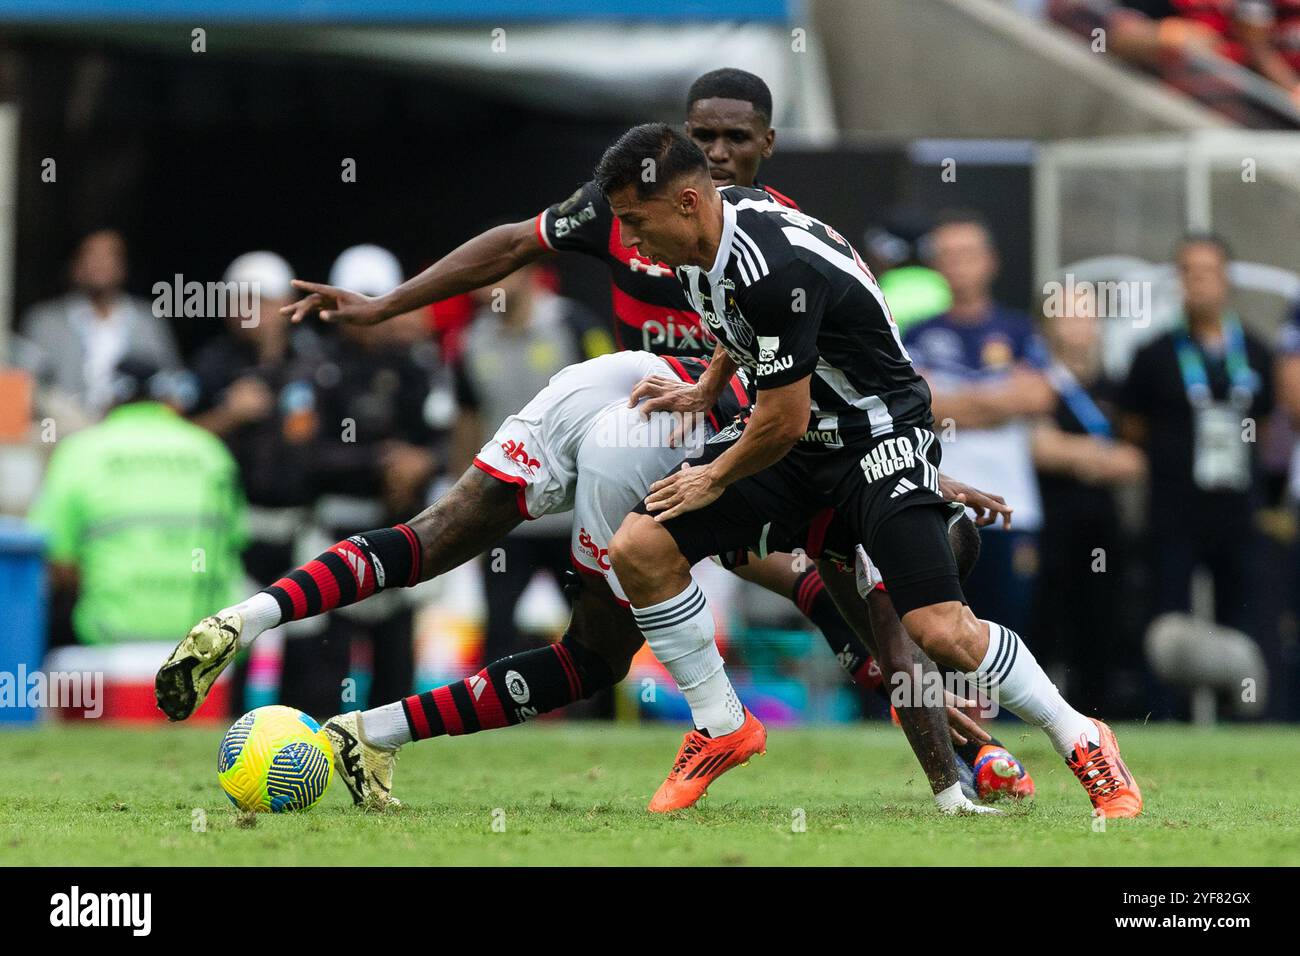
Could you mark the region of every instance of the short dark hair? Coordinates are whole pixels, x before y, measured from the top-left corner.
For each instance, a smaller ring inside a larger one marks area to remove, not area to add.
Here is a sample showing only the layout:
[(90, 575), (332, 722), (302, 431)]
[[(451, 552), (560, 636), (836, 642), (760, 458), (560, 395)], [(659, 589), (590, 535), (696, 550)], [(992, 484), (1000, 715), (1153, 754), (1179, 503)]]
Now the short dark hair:
[(980, 534), (974, 522), (967, 514), (963, 514), (949, 529), (949, 539), (957, 563), (960, 582), (964, 583), (977, 563), (981, 548), (981, 539)]
[(644, 198), (657, 194), (669, 183), (681, 175), (696, 171), (708, 174), (707, 160), (697, 145), (682, 132), (664, 123), (650, 123), (631, 128), (606, 150), (596, 167), (593, 178), (605, 196), (633, 184), (638, 196)]
[(688, 91), (687, 108), (688, 113), (695, 103), (701, 100), (715, 98), (733, 99), (749, 102), (757, 113), (761, 114), (765, 123), (770, 123), (772, 115), (772, 95), (767, 85), (758, 75), (734, 68), (721, 68), (704, 74), (695, 80)]
[(1194, 231), (1184, 234), (1180, 239), (1175, 251), (1175, 259), (1179, 258), (1188, 247), (1195, 245), (1209, 245), (1215, 247), (1220, 253), (1225, 263), (1231, 262), (1233, 258), (1231, 246), (1222, 235), (1209, 231)]

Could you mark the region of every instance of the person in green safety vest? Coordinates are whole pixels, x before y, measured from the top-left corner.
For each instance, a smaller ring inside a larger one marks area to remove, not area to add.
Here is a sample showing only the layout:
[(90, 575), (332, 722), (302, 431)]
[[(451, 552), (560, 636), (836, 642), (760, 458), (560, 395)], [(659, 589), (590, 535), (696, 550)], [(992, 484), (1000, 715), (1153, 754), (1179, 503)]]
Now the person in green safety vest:
[(196, 618), (233, 600), (242, 577), (241, 554), (246, 538), (246, 507), (237, 464), (219, 439), (178, 415), (184, 379), (133, 357), (118, 364), (113, 381), (113, 406), (102, 422), (59, 441), (28, 519), (47, 534), (52, 584), (57, 592), (76, 594), (71, 626), (78, 642), (96, 645), (149, 640), (171, 641)]

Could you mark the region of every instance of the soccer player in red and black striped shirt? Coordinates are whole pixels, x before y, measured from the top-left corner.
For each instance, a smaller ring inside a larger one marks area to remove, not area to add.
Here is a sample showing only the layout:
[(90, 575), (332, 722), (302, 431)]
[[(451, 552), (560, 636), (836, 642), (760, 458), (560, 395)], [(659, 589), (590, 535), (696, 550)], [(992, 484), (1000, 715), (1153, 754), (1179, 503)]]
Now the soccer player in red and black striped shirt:
[[(645, 350), (657, 354), (711, 357), (717, 340), (687, 302), (671, 267), (650, 260), (619, 242), (619, 225), (603, 194), (589, 181), (565, 200), (542, 211), (533, 222), (538, 242), (548, 250), (580, 252), (603, 261), (610, 269), (616, 340), (620, 348)], [(797, 204), (777, 191), (757, 181), (758, 167), (772, 152), (776, 134), (770, 123), (771, 95), (761, 78), (740, 70), (722, 69), (700, 76), (688, 94), (687, 132), (708, 156), (712, 178), (719, 185), (740, 185), (763, 189), (775, 200), (797, 210)]]

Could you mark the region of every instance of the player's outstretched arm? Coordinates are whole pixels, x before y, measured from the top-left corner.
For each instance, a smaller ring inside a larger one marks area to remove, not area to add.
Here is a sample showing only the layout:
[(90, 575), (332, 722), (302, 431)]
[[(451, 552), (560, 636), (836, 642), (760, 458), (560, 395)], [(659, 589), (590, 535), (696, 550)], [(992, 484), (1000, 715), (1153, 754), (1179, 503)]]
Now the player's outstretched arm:
[(372, 325), (495, 282), (549, 252), (537, 239), (535, 218), (492, 228), (461, 245), (419, 274), (382, 296), (371, 297), (325, 284), (294, 280), (293, 286), (306, 295), (280, 310), (297, 323), (315, 312), (325, 321), (362, 325)]

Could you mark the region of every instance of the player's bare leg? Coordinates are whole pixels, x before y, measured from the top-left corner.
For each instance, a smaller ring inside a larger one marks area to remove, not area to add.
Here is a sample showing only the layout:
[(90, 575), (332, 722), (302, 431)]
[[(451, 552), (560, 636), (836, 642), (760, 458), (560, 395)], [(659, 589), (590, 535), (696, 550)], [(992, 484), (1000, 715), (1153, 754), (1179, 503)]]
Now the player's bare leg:
[[(910, 638), (900, 622), (886, 593), (874, 589), (864, 601), (858, 592), (854, 575), (840, 570), (829, 562), (817, 562), (822, 578), (844, 617), (870, 646), (885, 677), (884, 686), (911, 685), (938, 676), (938, 668)], [(937, 804), (943, 813), (989, 812), (990, 808), (978, 806), (963, 795), (956, 767), (957, 758), (953, 748), (954, 738), (962, 744), (970, 739), (990, 739), (976, 724), (954, 707), (927, 705), (919, 695), (911, 695), (896, 706), (899, 723), (929, 782)]]
[(249, 646), (263, 631), (285, 622), (319, 615), (335, 608), (356, 603), (385, 588), (413, 586), (468, 561), (522, 521), (515, 487), (470, 467), (448, 493), (408, 523), (351, 536), (243, 602), (201, 620), (181, 641), (158, 672), (155, 683), (157, 703), (170, 720), (186, 720), (202, 703), (213, 684), (241, 647)]

